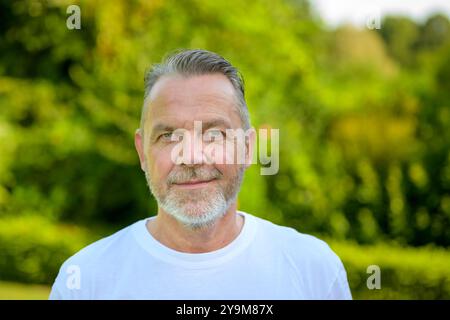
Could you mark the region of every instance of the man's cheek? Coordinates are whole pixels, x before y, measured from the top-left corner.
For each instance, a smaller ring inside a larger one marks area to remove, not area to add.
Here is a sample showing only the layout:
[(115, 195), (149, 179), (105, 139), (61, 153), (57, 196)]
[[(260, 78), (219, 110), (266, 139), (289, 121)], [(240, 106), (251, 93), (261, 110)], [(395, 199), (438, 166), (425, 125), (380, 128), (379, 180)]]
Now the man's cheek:
[(215, 165), (215, 168), (221, 173), (221, 177), (220, 180), (222, 180), (225, 184), (230, 178), (230, 177), (234, 176), (236, 170), (235, 168), (236, 166), (235, 165), (225, 164), (221, 164), (219, 165)]
[(170, 171), (170, 166), (165, 163), (166, 162), (161, 159), (156, 159), (156, 161), (152, 160), (147, 163), (147, 168), (152, 178), (153, 183), (155, 183), (159, 184), (166, 179), (167, 179), (167, 176)]

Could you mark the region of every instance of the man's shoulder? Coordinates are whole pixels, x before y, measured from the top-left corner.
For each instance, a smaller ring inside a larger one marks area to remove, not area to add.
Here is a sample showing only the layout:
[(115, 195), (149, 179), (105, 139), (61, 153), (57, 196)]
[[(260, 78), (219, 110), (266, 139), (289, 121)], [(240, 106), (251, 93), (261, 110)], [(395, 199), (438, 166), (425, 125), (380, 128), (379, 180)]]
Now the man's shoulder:
[(130, 238), (133, 226), (140, 221), (138, 221), (121, 229), (110, 235), (102, 238), (86, 246), (67, 259), (63, 264), (63, 266), (76, 265), (81, 265), (86, 266), (90, 265), (93, 266), (97, 265), (101, 262), (106, 260), (113, 254), (117, 255), (120, 251), (120, 249)]
[(303, 288), (307, 288), (312, 296), (320, 299), (332, 297), (341, 298), (351, 298), (351, 294), (349, 293), (345, 270), (342, 261), (326, 242), (313, 235), (300, 232), (293, 228), (277, 224), (261, 218), (256, 218), (259, 225), (259, 248), (265, 255), (269, 254), (273, 256), (279, 266), (283, 266), (285, 272), (289, 272), (298, 278)]
[(338, 266), (340, 263), (340, 259), (325, 241), (313, 235), (301, 232), (292, 227), (287, 226), (275, 223), (265, 219), (254, 216), (261, 229), (261, 237), (265, 238), (271, 245), (276, 250), (289, 255), (294, 258), (302, 259), (303, 260), (307, 259), (311, 261), (318, 261), (322, 262), (326, 260), (332, 264)]
[(92, 283), (97, 279), (102, 278), (104, 274), (108, 272), (108, 268), (114, 268), (121, 261), (125, 261), (124, 256), (129, 251), (131, 234), (133, 226), (140, 221), (128, 226), (108, 236), (94, 242), (83, 248), (63, 262), (53, 285), (49, 299), (90, 299), (92, 296)]
[(277, 263), (283, 267), (285, 271), (297, 275), (301, 288), (308, 290), (308, 296), (314, 299), (351, 299), (352, 297), (348, 284), (346, 272), (341, 260), (326, 242), (312, 235), (300, 232), (293, 228), (273, 223), (267, 220), (255, 217), (259, 225), (259, 229), (261, 250), (267, 253), (268, 248), (272, 248), (272, 254), (276, 256)]

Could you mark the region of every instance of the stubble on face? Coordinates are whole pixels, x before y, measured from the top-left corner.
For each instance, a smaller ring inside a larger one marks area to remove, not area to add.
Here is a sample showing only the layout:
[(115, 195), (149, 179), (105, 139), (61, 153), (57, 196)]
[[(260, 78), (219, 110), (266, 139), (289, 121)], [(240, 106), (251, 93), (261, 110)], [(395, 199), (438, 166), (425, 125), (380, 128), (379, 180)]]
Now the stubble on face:
[[(150, 191), (154, 196), (159, 206), (165, 211), (186, 227), (192, 230), (206, 228), (214, 224), (216, 221), (224, 216), (229, 207), (235, 200), (241, 184), (244, 172), (244, 166), (238, 166), (237, 168), (229, 178), (225, 178), (219, 170), (211, 166), (202, 165), (193, 167), (183, 166), (176, 166), (169, 174), (166, 180), (159, 184), (153, 182), (149, 174), (145, 174)], [(212, 181), (203, 187), (192, 189), (186, 189), (180, 188), (177, 184), (195, 180), (207, 181), (212, 179)]]

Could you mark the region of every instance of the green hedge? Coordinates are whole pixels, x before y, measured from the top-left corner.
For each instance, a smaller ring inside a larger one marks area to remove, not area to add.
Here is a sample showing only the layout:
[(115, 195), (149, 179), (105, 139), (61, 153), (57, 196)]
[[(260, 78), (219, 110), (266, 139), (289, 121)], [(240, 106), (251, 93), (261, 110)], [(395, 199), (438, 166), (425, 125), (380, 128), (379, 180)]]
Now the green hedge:
[(72, 225), (53, 224), (45, 218), (37, 216), (22, 216), (18, 217), (8, 217), (0, 219), (0, 280), (4, 280), (31, 283), (49, 284), (53, 283), (62, 262), (87, 244), (95, 240), (95, 237), (89, 235), (87, 231)]
[[(416, 248), (402, 248), (394, 245), (382, 244), (363, 246), (353, 243), (333, 240), (320, 237), (326, 241), (341, 258), (346, 268), (354, 299), (450, 299), (450, 253), (444, 249), (428, 247)], [(37, 216), (24, 216), (20, 217), (6, 217), (0, 218), (0, 280), (30, 283), (38, 283), (51, 284), (55, 277), (62, 262), (74, 253), (86, 245), (111, 232), (96, 228), (89, 230), (74, 226), (50, 223), (47, 219)], [(381, 270), (381, 289), (369, 290), (366, 285), (367, 278), (371, 275), (366, 272), (368, 265), (378, 265)]]
[[(450, 299), (450, 252), (442, 248), (428, 247), (415, 248), (409, 247), (405, 248), (384, 243), (375, 245), (364, 246), (353, 243), (330, 240), (328, 242), (332, 248), (341, 258), (346, 268), (349, 282), (355, 299)], [(367, 273), (367, 268), (370, 264), (379, 266), (381, 273), (381, 289), (375, 289), (369, 290), (367, 286), (367, 279), (373, 273)]]

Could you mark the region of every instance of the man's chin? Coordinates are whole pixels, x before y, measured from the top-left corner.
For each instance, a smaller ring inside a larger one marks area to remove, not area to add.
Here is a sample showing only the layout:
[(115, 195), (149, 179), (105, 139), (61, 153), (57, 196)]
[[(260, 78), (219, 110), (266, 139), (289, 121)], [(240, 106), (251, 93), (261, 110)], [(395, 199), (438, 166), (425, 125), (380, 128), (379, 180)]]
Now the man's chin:
[(199, 229), (211, 226), (212, 225), (221, 217), (219, 216), (211, 216), (202, 212), (191, 213), (183, 212), (184, 213), (180, 213), (173, 215), (174, 218), (186, 227), (190, 229)]
[(176, 220), (189, 227), (194, 228), (211, 225), (225, 214), (226, 210), (226, 206), (221, 206), (213, 205), (209, 202), (201, 201), (191, 201), (193, 202), (175, 205), (163, 206), (166, 212), (176, 219)]
[(185, 219), (199, 219), (206, 218), (209, 214), (210, 212), (204, 209), (209, 207), (206, 203), (202, 205), (202, 201), (198, 202), (197, 202), (190, 205), (186, 205), (181, 206), (177, 209), (178, 215), (182, 215), (183, 216), (187, 218)]

